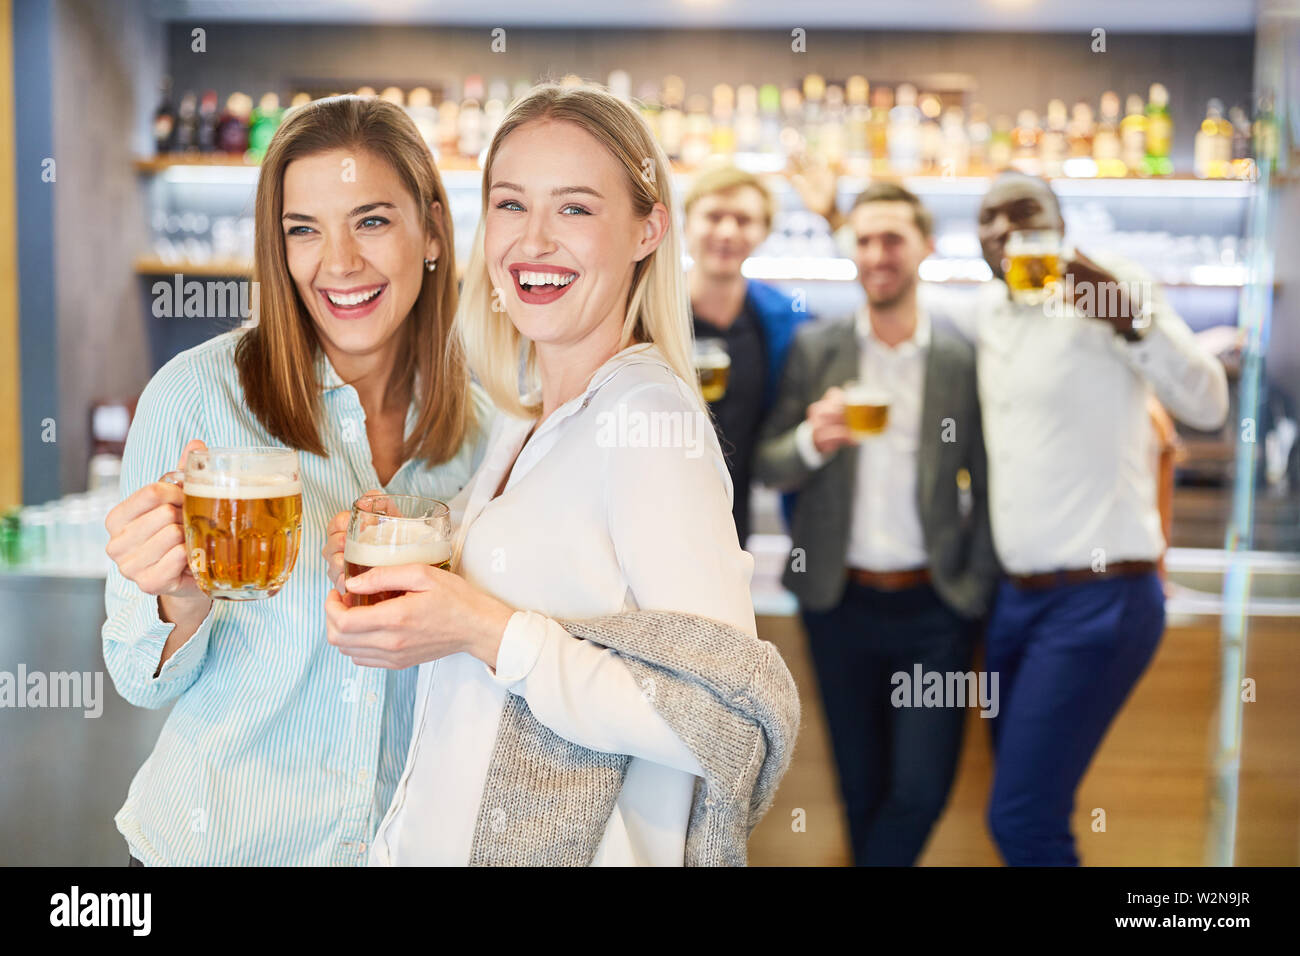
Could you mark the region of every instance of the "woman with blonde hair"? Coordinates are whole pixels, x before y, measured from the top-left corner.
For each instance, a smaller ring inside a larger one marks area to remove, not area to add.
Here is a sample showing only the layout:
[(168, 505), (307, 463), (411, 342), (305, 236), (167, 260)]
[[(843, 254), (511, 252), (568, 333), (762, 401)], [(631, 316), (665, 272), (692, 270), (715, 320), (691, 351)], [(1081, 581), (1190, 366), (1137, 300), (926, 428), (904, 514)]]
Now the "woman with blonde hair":
[[(411, 749), (397, 793), (371, 849), (373, 864), (743, 864), (748, 831), (770, 804), (798, 724), (798, 699), (788, 672), (772, 645), (757, 640), (749, 586), (753, 563), (736, 538), (728, 473), (696, 381), (668, 161), (631, 106), (601, 89), (545, 85), (514, 103), (492, 140), (484, 165), (483, 210), (455, 324), (472, 369), (502, 414), (493, 431), (486, 460), (465, 493), (451, 571), (416, 565), (375, 569), (341, 584), (348, 593), (408, 592), (369, 607), (349, 607), (338, 592), (328, 595), (329, 640), (351, 657), (385, 668), (421, 664)], [(339, 539), (330, 554), (332, 575), (342, 577)], [(338, 540), (346, 518), (340, 513), (330, 529)]]
[[(329, 583), (320, 551), (329, 518), (368, 488), (449, 499), (465, 485), (480, 460), (491, 405), (470, 383), (463, 353), (449, 333), (457, 299), (451, 220), (441, 179), (415, 127), (400, 109), (381, 100), (335, 96), (292, 111), (269, 145), (257, 183), (254, 272), (260, 314), (254, 327), (225, 333), (170, 360), (151, 380), (139, 402), (122, 463), (123, 502), (111, 512), (104, 656), (119, 693), (139, 707), (174, 705), (152, 754), (137, 774), (116, 820), (135, 861), (150, 865), (364, 864), (371, 835), (394, 790), (409, 740), (416, 674), (360, 667), (325, 645), (322, 606)], [(269, 601), (214, 601), (200, 590), (188, 568), (181, 522), (182, 490), (159, 477), (192, 450), (206, 446), (282, 446), (298, 450), (303, 523), (296, 569), (280, 593)]]

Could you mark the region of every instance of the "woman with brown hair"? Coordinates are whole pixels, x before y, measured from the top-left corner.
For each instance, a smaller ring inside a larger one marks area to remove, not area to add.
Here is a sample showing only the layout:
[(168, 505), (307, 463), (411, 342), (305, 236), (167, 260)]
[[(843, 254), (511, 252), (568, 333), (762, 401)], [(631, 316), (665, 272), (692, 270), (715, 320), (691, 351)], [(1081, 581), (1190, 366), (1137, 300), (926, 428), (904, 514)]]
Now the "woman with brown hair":
[[(400, 109), (381, 100), (347, 96), (318, 100), (289, 114), (270, 145), (257, 184), (254, 284), (261, 312), (252, 328), (222, 334), (168, 362), (144, 389), (127, 442), (121, 477), (125, 500), (108, 515), (110, 571), (106, 587), (105, 660), (119, 692), (134, 704), (154, 708), (175, 703), (153, 752), (133, 781), (116, 821), (135, 859), (149, 865), (358, 864), (395, 789), (410, 739), (416, 673), (362, 668), (326, 645), (323, 607), (330, 585), (320, 552), (329, 518), (369, 489), (449, 499), (466, 484), (481, 456), (491, 405), (470, 381), (463, 353), (449, 334), (457, 298), (451, 219), (441, 179), (415, 127)], [(302, 528), (296, 572), (272, 600), (212, 602), (189, 573), (180, 517), (183, 492), (160, 478), (181, 456), (204, 446), (282, 446), (298, 450), (302, 497)]]

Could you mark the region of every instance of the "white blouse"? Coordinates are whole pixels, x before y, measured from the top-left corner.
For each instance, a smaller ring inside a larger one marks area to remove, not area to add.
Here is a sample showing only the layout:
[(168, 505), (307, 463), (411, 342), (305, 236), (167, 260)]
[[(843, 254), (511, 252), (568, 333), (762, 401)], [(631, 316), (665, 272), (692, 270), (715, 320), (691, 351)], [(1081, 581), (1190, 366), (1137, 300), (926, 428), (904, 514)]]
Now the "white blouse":
[[(484, 463), (464, 493), (453, 566), (466, 580), (516, 609), (500, 645), (495, 671), (464, 652), (419, 666), (414, 728), (404, 773), (371, 848), (372, 865), (466, 865), (506, 693), (523, 695), (536, 719), (563, 738), (593, 750), (632, 755), (623, 787), (594, 859), (594, 865), (682, 865), (698, 762), (657, 711), (616, 653), (564, 632), (555, 618), (586, 618), (636, 609), (673, 610), (711, 617), (756, 636), (750, 589), (753, 560), (740, 546), (731, 512), (732, 486), (709, 416), (652, 345), (626, 348), (594, 373), (585, 391), (555, 411), (520, 450), (534, 422), (499, 415)], [(502, 495), (491, 498), (513, 460), (514, 466)]]

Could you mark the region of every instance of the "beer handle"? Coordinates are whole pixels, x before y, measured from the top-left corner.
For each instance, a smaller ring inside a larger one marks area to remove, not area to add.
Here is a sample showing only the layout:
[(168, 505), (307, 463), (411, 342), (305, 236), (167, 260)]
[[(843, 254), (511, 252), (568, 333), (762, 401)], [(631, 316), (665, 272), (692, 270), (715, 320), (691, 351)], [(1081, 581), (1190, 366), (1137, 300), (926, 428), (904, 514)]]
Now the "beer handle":
[(184, 474), (184, 470), (175, 470), (166, 473), (158, 480), (160, 481), (173, 484), (183, 489)]

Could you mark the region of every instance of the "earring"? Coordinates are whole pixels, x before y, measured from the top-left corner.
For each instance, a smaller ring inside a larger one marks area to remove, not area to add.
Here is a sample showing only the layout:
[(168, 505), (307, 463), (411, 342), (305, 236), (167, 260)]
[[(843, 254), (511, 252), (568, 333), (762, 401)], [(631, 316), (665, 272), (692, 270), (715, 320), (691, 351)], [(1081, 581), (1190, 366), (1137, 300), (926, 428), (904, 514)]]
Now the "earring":
[(430, 259), (426, 258), (424, 261), (425, 266), (427, 271), (431, 272), (435, 271), (437, 264), (437, 259)]

